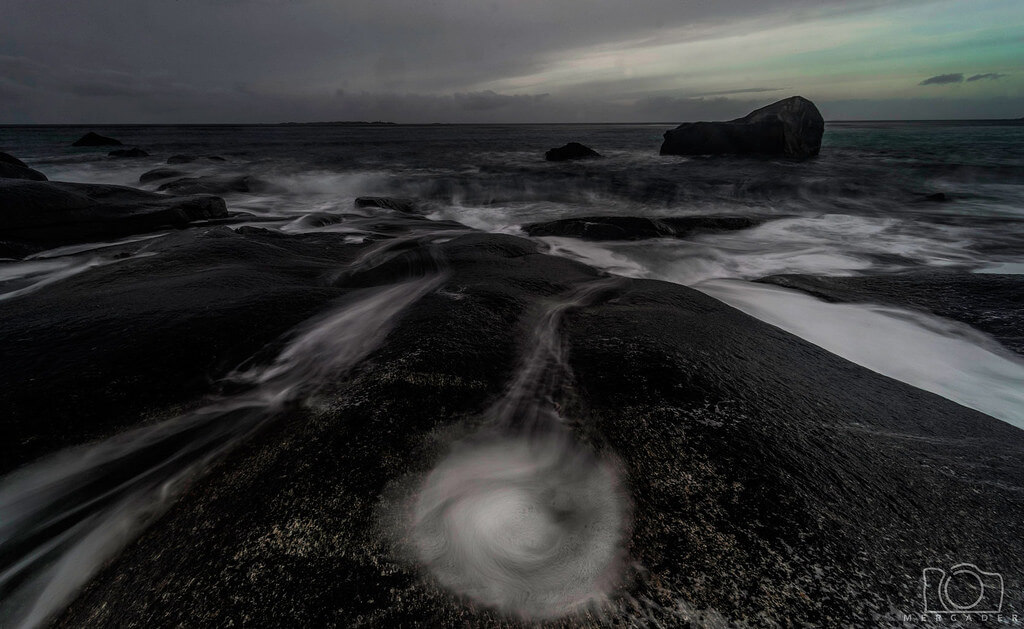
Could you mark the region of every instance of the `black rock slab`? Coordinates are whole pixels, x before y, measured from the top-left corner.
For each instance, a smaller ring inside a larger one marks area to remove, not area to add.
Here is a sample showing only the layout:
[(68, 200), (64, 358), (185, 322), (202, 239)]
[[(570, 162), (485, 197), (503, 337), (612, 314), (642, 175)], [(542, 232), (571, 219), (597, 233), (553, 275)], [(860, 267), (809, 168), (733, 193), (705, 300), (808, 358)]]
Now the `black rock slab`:
[[(922, 569), (970, 561), (1016, 584), (1024, 579), (1023, 469), (1024, 430), (864, 369), (686, 287), (659, 282), (623, 280), (588, 303), (570, 310), (559, 328), (570, 375), (555, 395), (563, 421), (578, 441), (617, 462), (633, 521), (623, 545), (627, 566), (635, 566), (603, 608), (559, 619), (556, 626), (686, 626), (695, 617), (760, 626), (879, 626), (921, 609)], [(447, 593), (402, 550), (402, 499), (462, 436), (471, 435), (490, 404), (515, 377), (524, 338), (544, 308), (601, 276), (581, 264), (537, 254), (529, 241), (496, 235), (469, 235), (432, 247), (449, 272), (444, 285), (404, 312), (385, 342), (353, 376), (321, 392), (316, 406), (296, 409), (223, 460), (159, 521), (98, 575), (55, 626), (161, 623), (171, 625), (230, 624), (257, 617), (266, 625), (354, 626), (525, 626), (529, 623)], [(1024, 611), (1020, 589), (1007, 588), (1003, 614)]]
[(748, 217), (732, 216), (696, 216), (656, 218), (610, 216), (606, 217), (588, 217), (574, 218), (523, 225), (523, 231), (534, 237), (551, 236), (571, 237), (597, 241), (630, 240), (638, 240), (663, 237), (685, 237), (695, 233), (717, 231), (731, 231), (749, 228), (760, 224), (760, 220)]
[(122, 186), (14, 180), (0, 180), (0, 241), (11, 241), (43, 246), (53, 246), (113, 238), (173, 227), (183, 227), (193, 221), (228, 217), (224, 200), (211, 196), (173, 197)]
[[(324, 279), (358, 252), (341, 234), (317, 234), (286, 237), (267, 230), (218, 228), (179, 232), (162, 240), (130, 244), (103, 252), (109, 262), (36, 292), (0, 302), (0, 344), (5, 350), (0, 366), (0, 473), (60, 448), (80, 444), (139, 423), (154, 415), (165, 416), (177, 405), (187, 405), (211, 390), (212, 382), (345, 292)], [(143, 247), (152, 256), (124, 259)]]
[(602, 156), (592, 149), (584, 145), (577, 142), (571, 142), (561, 147), (549, 149), (545, 154), (546, 161), (568, 161), (572, 160), (597, 158)]
[(818, 155), (824, 130), (824, 120), (817, 108), (811, 101), (799, 96), (793, 96), (756, 110), (741, 118), (725, 122), (706, 122), (684, 123), (675, 129), (666, 132), (660, 151), (661, 155), (782, 155), (801, 158)]
[(100, 135), (93, 132), (89, 132), (73, 143), (72, 146), (79, 147), (121, 146), (123, 145), (122, 142), (116, 139)]

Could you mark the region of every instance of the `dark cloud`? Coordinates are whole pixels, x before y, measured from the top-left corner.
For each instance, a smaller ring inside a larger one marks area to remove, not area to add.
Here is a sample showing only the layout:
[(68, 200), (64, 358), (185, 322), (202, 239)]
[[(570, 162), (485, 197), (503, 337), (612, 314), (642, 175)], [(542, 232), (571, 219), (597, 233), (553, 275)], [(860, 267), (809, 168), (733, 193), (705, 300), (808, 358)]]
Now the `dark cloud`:
[(997, 73), (984, 73), (982, 74), (977, 74), (973, 75), (966, 79), (967, 82), (972, 82), (980, 80), (997, 80), (1006, 76), (1005, 74)]
[(930, 77), (920, 82), (919, 85), (937, 85), (956, 84), (964, 82), (964, 75), (961, 73), (952, 73), (948, 74), (943, 74)]
[[(678, 67), (644, 68), (644, 55), (629, 56), (640, 46), (746, 35), (759, 29), (875, 9), (888, 5), (888, 0), (720, 0), (713, 3), (643, 0), (632, 3), (586, 0), (478, 0), (376, 0), (372, 3), (322, 0), (5, 0), (0, 27), (0, 123), (123, 122), (264, 122), (351, 119), (390, 119), (398, 122), (671, 121), (736, 117), (753, 107), (789, 95), (789, 88), (774, 88), (764, 83), (790, 84), (792, 80), (752, 76), (736, 86), (719, 77), (704, 84), (701, 59), (681, 59)], [(530, 79), (559, 63), (568, 68), (579, 50), (597, 50), (622, 64), (617, 70), (565, 77), (566, 85)], [(990, 73), (968, 80), (996, 79), (998, 75)]]

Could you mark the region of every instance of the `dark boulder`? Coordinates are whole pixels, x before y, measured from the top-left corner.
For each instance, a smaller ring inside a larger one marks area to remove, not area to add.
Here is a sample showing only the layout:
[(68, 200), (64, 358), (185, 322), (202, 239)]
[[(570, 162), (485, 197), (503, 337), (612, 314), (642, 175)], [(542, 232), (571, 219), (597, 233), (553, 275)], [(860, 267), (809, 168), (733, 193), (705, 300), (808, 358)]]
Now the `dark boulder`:
[(172, 197), (121, 186), (15, 180), (0, 180), (0, 241), (27, 243), (39, 247), (46, 247), (101, 240), (175, 227), (184, 227), (194, 221), (228, 217), (225, 202), (218, 197), (206, 196)]
[(47, 177), (42, 173), (33, 169), (24, 166), (20, 166), (7, 162), (0, 161), (0, 178), (32, 180), (39, 181), (47, 181)]
[(685, 123), (675, 129), (666, 132), (660, 151), (661, 155), (709, 155), (725, 154), (746, 155), (752, 154), (781, 155), (796, 157), (811, 157), (819, 153), (824, 127), (824, 121), (819, 111), (811, 101), (799, 96), (793, 96), (754, 111), (744, 117), (725, 122), (707, 122)]
[(551, 236), (572, 237), (587, 240), (637, 240), (664, 237), (685, 237), (698, 232), (741, 230), (758, 225), (760, 221), (749, 217), (731, 216), (694, 216), (658, 218), (610, 216), (606, 217), (587, 217), (566, 219), (523, 225), (524, 232), (534, 237)]
[(136, 147), (137, 148), (115, 150), (108, 153), (108, 157), (123, 158), (133, 158), (148, 157), (149, 153)]
[(166, 179), (177, 178), (185, 176), (187, 173), (181, 170), (168, 168), (157, 168), (141, 174), (139, 178), (140, 183), (147, 183)]
[(248, 175), (232, 175), (230, 176), (212, 176), (190, 177), (179, 179), (162, 184), (158, 187), (158, 191), (163, 191), (175, 194), (216, 194), (256, 192), (265, 191), (272, 188), (269, 183)]
[(9, 154), (4, 152), (0, 152), (0, 163), (4, 164), (8, 164), (25, 168), (28, 168), (27, 164), (26, 164), (17, 158)]
[(548, 150), (545, 154), (546, 161), (564, 161), (602, 157), (601, 155), (592, 149), (586, 146), (576, 142), (571, 142), (563, 146)]
[(357, 197), (354, 202), (354, 207), (359, 208), (365, 208), (369, 207), (376, 208), (387, 209), (407, 214), (417, 214), (418, 212), (414, 204), (411, 200), (386, 197)]
[(89, 132), (81, 138), (75, 142), (71, 146), (80, 147), (118, 146), (124, 145), (119, 140), (97, 134), (93, 132)]

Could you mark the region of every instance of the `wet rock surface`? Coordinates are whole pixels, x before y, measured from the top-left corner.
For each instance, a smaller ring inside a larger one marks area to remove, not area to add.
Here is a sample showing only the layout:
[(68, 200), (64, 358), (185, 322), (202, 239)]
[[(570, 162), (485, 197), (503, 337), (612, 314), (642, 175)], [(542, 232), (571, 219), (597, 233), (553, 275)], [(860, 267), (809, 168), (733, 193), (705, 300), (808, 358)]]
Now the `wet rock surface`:
[(11, 179), (19, 179), (37, 181), (46, 181), (49, 179), (42, 173), (33, 169), (6, 162), (0, 162), (0, 179), (6, 178)]
[(0, 180), (0, 252), (5, 243), (20, 243), (39, 248), (114, 238), (161, 229), (182, 227), (194, 221), (227, 217), (226, 205), (221, 198), (209, 196), (172, 197), (122, 186), (14, 180)]
[(735, 216), (693, 216), (656, 218), (634, 217), (586, 217), (566, 219), (525, 225), (522, 230), (534, 237), (550, 236), (576, 237), (586, 240), (638, 240), (663, 237), (685, 237), (695, 233), (721, 231), (731, 231), (750, 228), (762, 223), (760, 219)]
[[(1024, 550), (1023, 483), (1024, 432), (1004, 423), (863, 369), (688, 288), (659, 282), (621, 279), (603, 287), (589, 302), (568, 310), (559, 329), (570, 373), (553, 398), (575, 440), (618, 464), (632, 503), (632, 529), (623, 546), (632, 567), (605, 607), (550, 621), (551, 626), (628, 625), (704, 626), (711, 621), (740, 621), (755, 625), (879, 627), (919, 608), (923, 567), (951, 565), (966, 558), (999, 569), (1008, 583), (1024, 577), (1017, 559)], [(174, 257), (193, 250), (196, 262), (226, 256), (247, 269), (279, 247), (293, 255), (317, 246), (324, 251), (306, 277), (329, 293), (353, 285), (380, 286), (442, 272), (441, 285), (406, 309), (382, 344), (355, 371), (326, 385), (309, 404), (295, 405), (192, 484), (183, 499), (95, 578), (55, 625), (260, 623), (344, 626), (515, 626), (529, 624), (466, 602), (441, 588), (402, 551), (393, 527), (408, 489), (481, 423), (481, 416), (515, 376), (524, 334), (552, 302), (603, 277), (587, 266), (537, 253), (536, 243), (510, 236), (471, 234), (396, 249), (380, 258), (380, 271), (323, 282), (323, 262), (345, 250), (320, 240), (220, 230), (138, 264), (157, 265), (186, 286)], [(211, 314), (210, 325), (264, 322), (284, 328), (298, 311), (259, 306), (263, 289), (295, 284), (292, 277), (261, 278), (258, 272), (234, 305), (257, 303), (256, 315)], [(125, 372), (130, 372), (171, 344), (146, 337), (123, 341)], [(156, 268), (143, 283), (141, 267), (130, 278), (109, 276), (109, 292), (137, 283), (139, 305), (164, 288)], [(165, 302), (170, 317), (136, 316), (158, 330), (205, 300), (180, 292)], [(74, 294), (71, 290), (48, 308), (28, 308), (45, 328)], [(1019, 593), (1008, 592), (1004, 612), (1024, 609)], [(227, 271), (207, 285), (221, 289), (238, 284)], [(65, 351), (80, 353), (93, 343), (60, 342)], [(204, 248), (217, 243), (225, 248), (215, 256)]]
[(194, 228), (158, 242), (129, 243), (102, 251), (98, 267), (62, 281), (59, 290), (43, 291), (0, 302), (0, 315), (4, 322), (0, 335), (6, 358), (0, 366), (0, 407), (5, 409), (0, 427), (5, 437), (0, 445), (0, 473), (60, 448), (89, 441), (193, 402), (211, 389), (212, 383), (288, 330), (345, 292), (327, 281), (328, 274), (356, 254), (356, 248), (345, 243), (343, 236), (330, 234), (287, 237), (263, 229)]

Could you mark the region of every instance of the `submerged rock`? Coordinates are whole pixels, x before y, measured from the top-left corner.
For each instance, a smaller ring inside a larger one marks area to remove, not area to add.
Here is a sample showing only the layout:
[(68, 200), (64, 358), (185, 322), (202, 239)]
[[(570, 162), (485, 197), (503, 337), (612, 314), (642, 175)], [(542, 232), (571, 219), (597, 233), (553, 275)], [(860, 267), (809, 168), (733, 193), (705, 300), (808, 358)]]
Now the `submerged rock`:
[(811, 101), (799, 96), (793, 96), (756, 110), (741, 118), (725, 122), (706, 122), (684, 123), (675, 129), (666, 132), (660, 151), (661, 155), (712, 155), (727, 154), (742, 155), (757, 154), (808, 157), (818, 155), (824, 130), (824, 121), (819, 111)]
[(391, 210), (407, 214), (418, 214), (417, 209), (413, 201), (408, 199), (401, 199), (389, 197), (359, 197), (354, 200), (354, 207), (359, 208), (364, 208), (371, 207)]
[(158, 191), (164, 191), (176, 194), (219, 194), (257, 192), (271, 189), (271, 184), (252, 176), (246, 175), (212, 175), (210, 176), (190, 177), (179, 179), (162, 184), (158, 187)]
[(167, 179), (183, 177), (188, 174), (186, 171), (176, 169), (160, 167), (143, 173), (139, 178), (140, 183), (147, 183), (164, 179)]
[(750, 228), (761, 223), (758, 219), (736, 216), (693, 216), (656, 218), (607, 216), (609, 217), (586, 217), (566, 219), (523, 225), (523, 231), (534, 237), (553, 236), (573, 237), (588, 240), (636, 240), (663, 237), (685, 237), (694, 233), (712, 231), (730, 231)]
[(192, 221), (228, 217), (224, 200), (211, 196), (172, 197), (121, 186), (13, 180), (0, 180), (0, 241), (11, 241), (44, 247), (114, 238), (161, 229), (185, 226)]
[(97, 134), (93, 132), (89, 132), (78, 140), (71, 146), (80, 147), (118, 146), (124, 145), (119, 140)]
[(592, 149), (582, 144), (575, 142), (571, 142), (561, 147), (549, 149), (545, 154), (546, 161), (564, 161), (602, 157), (601, 155)]
[(148, 157), (149, 153), (137, 147), (136, 148), (115, 150), (108, 153), (108, 157), (123, 158), (133, 158)]

